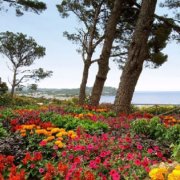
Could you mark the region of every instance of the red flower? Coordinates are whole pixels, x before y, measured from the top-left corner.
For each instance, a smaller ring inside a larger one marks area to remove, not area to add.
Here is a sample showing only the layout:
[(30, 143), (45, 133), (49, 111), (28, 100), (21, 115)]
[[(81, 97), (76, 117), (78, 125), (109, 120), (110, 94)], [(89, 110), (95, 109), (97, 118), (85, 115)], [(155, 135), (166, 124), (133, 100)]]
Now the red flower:
[(143, 148), (143, 146), (139, 144), (136, 145), (138, 150), (142, 150)]
[(44, 145), (45, 147), (47, 143), (48, 142), (43, 140), (38, 144), (43, 147)]
[(127, 155), (127, 159), (130, 160), (131, 160), (135, 157), (134, 156), (132, 153), (128, 153)]
[(51, 174), (51, 175), (55, 174), (55, 168), (51, 163), (47, 163), (46, 166), (47, 172)]
[(136, 166), (140, 166), (141, 165), (141, 161), (138, 159), (137, 158), (134, 162), (134, 163)]
[(14, 161), (14, 156), (10, 156), (10, 155), (6, 157), (6, 162), (10, 165), (12, 165)]
[(59, 170), (60, 174), (65, 175), (67, 171), (68, 168), (67, 165), (60, 163), (58, 165), (58, 172)]
[(150, 154), (152, 154), (154, 150), (151, 148), (149, 148), (147, 152)]
[(90, 171), (86, 171), (84, 174), (85, 176), (85, 180), (95, 180), (94, 174)]
[(34, 156), (33, 160), (36, 161), (38, 161), (42, 159), (42, 153), (40, 152), (34, 152)]

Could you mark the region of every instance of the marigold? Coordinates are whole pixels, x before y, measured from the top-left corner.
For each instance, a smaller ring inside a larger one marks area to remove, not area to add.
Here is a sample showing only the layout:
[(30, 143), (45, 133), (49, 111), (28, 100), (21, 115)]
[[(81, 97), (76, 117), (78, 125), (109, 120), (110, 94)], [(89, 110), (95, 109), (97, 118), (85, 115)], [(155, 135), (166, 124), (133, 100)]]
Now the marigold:
[(50, 136), (46, 138), (46, 141), (51, 141), (55, 139), (55, 137), (54, 136)]
[(63, 143), (59, 140), (57, 140), (56, 142), (55, 140), (55, 145), (58, 145)]
[(49, 133), (44, 129), (38, 129), (34, 132), (37, 133), (39, 135), (47, 135)]
[(60, 132), (56, 134), (56, 137), (61, 137), (63, 134)]
[(61, 130), (58, 128), (53, 128), (52, 130), (51, 128), (51, 133), (53, 134), (56, 133), (57, 133)]
[(149, 177), (150, 176), (152, 180), (164, 180), (165, 179), (164, 176), (167, 175), (168, 171), (168, 169), (164, 167), (160, 168), (156, 168), (152, 169), (149, 173)]

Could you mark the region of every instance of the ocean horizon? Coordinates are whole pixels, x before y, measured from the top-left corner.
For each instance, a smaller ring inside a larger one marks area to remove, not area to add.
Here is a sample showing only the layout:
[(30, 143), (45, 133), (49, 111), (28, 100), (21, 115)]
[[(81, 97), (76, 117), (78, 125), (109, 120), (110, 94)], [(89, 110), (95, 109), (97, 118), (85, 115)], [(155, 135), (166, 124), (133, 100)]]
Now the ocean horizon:
[[(152, 104), (165, 104), (180, 105), (180, 91), (136, 91), (133, 96), (132, 103), (133, 104), (142, 105), (140, 104), (145, 105)], [(103, 96), (105, 95), (101, 96), (100, 103), (114, 103), (115, 97), (116, 96)]]

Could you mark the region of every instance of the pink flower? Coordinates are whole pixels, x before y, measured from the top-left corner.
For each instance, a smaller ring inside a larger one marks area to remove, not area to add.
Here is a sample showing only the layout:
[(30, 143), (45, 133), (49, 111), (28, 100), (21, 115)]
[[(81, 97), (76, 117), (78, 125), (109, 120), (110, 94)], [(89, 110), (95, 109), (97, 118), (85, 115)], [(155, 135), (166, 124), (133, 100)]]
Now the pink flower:
[(69, 156), (70, 161), (71, 160), (75, 157), (71, 154)]
[(93, 150), (94, 149), (94, 145), (90, 144), (88, 145), (87, 146), (88, 151), (89, 150)]
[(113, 180), (120, 180), (120, 178), (119, 174), (116, 170), (112, 169), (109, 174), (111, 175), (112, 179)]
[(156, 152), (157, 150), (158, 152), (159, 148), (158, 146), (154, 146), (153, 148)]
[(151, 148), (149, 148), (147, 152), (150, 154), (154, 153), (153, 152), (153, 149)]
[(39, 171), (41, 174), (45, 171), (44, 168), (39, 168)]
[(138, 159), (137, 158), (134, 162), (134, 163), (136, 166), (140, 166), (141, 165), (141, 161)]
[(97, 169), (98, 167), (95, 161), (93, 160), (91, 160), (89, 166), (89, 167), (93, 169)]
[(138, 150), (142, 150), (143, 148), (143, 146), (139, 144), (136, 145)]
[(163, 156), (163, 154), (161, 152), (157, 152), (157, 156), (160, 158), (164, 157)]
[(130, 160), (131, 160), (135, 157), (134, 156), (132, 153), (128, 153), (127, 155), (127, 159)]
[(64, 151), (61, 153), (62, 157), (66, 157), (67, 153)]
[(30, 168), (34, 169), (32, 168), (35, 168), (35, 164), (31, 164), (30, 167)]
[(43, 140), (38, 144), (43, 147), (44, 145), (45, 147), (47, 143), (48, 142)]
[(96, 156), (95, 161), (98, 165), (101, 161), (101, 158), (100, 157), (97, 157)]

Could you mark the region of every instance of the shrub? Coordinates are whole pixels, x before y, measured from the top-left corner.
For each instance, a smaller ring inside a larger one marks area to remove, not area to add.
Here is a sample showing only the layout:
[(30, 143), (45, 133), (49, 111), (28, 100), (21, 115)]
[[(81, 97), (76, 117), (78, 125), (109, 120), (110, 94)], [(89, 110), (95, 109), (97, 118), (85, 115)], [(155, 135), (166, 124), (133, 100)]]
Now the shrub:
[(180, 163), (180, 142), (179, 144), (173, 145), (170, 146), (173, 148), (172, 152), (173, 150), (172, 154), (172, 158), (173, 156), (174, 160)]
[(4, 95), (0, 95), (0, 106), (8, 106), (12, 104), (12, 99), (10, 95), (11, 94), (2, 94)]
[(165, 126), (161, 123), (159, 118), (158, 117), (154, 117), (149, 120), (145, 119), (138, 119), (132, 122), (131, 125), (131, 130), (137, 134), (143, 134), (147, 136), (152, 139), (163, 139), (166, 132), (166, 130)]
[(6, 129), (3, 128), (2, 123), (0, 123), (0, 138), (2, 138), (2, 137), (7, 135), (7, 133)]
[(10, 155), (15, 156), (15, 162), (18, 162), (23, 158), (24, 154), (25, 148), (24, 144), (25, 145), (21, 136), (15, 133), (16, 134), (9, 135), (11, 136), (4, 137), (0, 139), (0, 154), (6, 155)]
[(166, 139), (172, 143), (176, 144), (180, 143), (180, 126), (178, 123), (177, 125), (171, 126), (171, 127), (167, 129), (165, 136)]
[(0, 83), (0, 95), (2, 95), (6, 93), (7, 93), (8, 89), (8, 87), (6, 83), (5, 82), (1, 82), (3, 83)]

